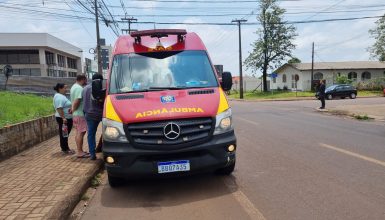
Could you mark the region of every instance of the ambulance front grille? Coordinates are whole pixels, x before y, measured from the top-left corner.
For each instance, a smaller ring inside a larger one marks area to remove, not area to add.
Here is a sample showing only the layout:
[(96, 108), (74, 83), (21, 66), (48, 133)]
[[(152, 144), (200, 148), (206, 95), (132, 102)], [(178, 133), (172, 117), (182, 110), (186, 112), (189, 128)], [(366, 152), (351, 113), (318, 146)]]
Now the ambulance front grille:
[[(194, 144), (199, 144), (199, 142), (203, 142), (208, 140), (212, 136), (214, 129), (215, 125), (215, 121), (211, 118), (196, 118), (192, 119), (187, 119), (171, 120), (163, 121), (147, 122), (131, 124), (125, 126), (125, 131), (129, 140), (133, 145), (141, 147), (145, 146), (149, 147), (160, 146), (167, 146), (167, 149), (176, 149), (180, 147), (186, 146), (190, 146)], [(167, 138), (164, 131), (165, 127), (171, 123), (177, 125), (180, 129), (180, 134), (177, 138), (173, 139)]]

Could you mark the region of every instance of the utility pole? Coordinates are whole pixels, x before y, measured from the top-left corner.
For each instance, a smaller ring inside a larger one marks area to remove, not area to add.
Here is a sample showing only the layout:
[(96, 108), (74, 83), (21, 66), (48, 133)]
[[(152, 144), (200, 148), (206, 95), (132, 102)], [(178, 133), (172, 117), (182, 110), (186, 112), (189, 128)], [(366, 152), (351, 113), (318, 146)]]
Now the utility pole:
[(232, 22), (237, 23), (238, 27), (239, 35), (239, 67), (240, 85), (240, 99), (243, 99), (243, 82), (242, 65), (242, 51), (241, 34), (241, 23), (247, 22), (247, 20), (243, 19), (234, 19), (236, 20), (232, 20)]
[(311, 90), (314, 91), (314, 81), (313, 83), (314, 77), (313, 79), (314, 75), (314, 41), (312, 44), (312, 60), (311, 75)]
[(127, 34), (131, 34), (132, 31), (138, 31), (134, 29), (131, 29), (131, 24), (136, 22), (137, 20), (137, 19), (132, 17), (130, 18), (124, 17), (126, 18), (121, 18), (122, 21), (127, 21), (128, 23), (128, 29), (122, 29), (122, 32), (126, 32), (126, 34), (129, 33)]
[(98, 9), (98, 5), (97, 0), (94, 0), (95, 13), (96, 21), (96, 25), (97, 43), (97, 54), (98, 70), (98, 74), (101, 74), (102, 76), (102, 67), (101, 52), (100, 37), (99, 26)]

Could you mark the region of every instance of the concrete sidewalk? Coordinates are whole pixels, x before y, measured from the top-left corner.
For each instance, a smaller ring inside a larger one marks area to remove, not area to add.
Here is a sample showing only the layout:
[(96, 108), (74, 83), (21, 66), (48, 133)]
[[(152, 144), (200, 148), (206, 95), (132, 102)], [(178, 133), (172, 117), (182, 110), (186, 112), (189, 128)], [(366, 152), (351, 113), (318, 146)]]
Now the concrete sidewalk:
[[(79, 159), (72, 155), (65, 155), (61, 153), (59, 145), (59, 137), (55, 137), (50, 139), (0, 163), (0, 219), (66, 219), (78, 202), (88, 186), (91, 179), (99, 170), (102, 164), (102, 160), (93, 161), (86, 159)], [(73, 130), (69, 142), (72, 149), (76, 149), (74, 140), (75, 130)], [(86, 144), (84, 150), (89, 148)], [(99, 159), (102, 156), (98, 155)]]

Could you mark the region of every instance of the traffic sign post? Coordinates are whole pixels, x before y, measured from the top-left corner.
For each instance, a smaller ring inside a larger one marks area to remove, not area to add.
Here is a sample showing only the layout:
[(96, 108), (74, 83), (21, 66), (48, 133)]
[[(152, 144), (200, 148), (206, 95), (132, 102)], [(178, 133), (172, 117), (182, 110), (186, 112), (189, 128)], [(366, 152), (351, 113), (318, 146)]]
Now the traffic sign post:
[[(271, 79), (276, 79), (278, 76), (278, 74), (276, 73), (271, 73), (270, 76)], [(272, 82), (270, 88), (271, 86), (272, 95), (273, 93)]]
[(297, 96), (297, 83), (299, 80), (299, 75), (296, 74), (295, 77), (295, 82), (296, 94), (296, 98)]
[(7, 89), (7, 85), (9, 77), (12, 75), (13, 71), (13, 69), (11, 65), (5, 65), (3, 68), (3, 72), (6, 78), (5, 86), (5, 90)]

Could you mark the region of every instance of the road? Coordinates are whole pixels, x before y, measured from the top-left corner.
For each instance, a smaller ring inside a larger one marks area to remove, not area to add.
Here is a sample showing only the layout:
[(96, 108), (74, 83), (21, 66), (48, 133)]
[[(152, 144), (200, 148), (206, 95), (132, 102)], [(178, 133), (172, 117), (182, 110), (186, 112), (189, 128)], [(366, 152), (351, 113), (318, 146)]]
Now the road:
[[(232, 102), (236, 132), (238, 140), (238, 150), (236, 170), (232, 176), (226, 177), (212, 175), (156, 181), (138, 181), (117, 189), (111, 189), (105, 181), (98, 189), (83, 217), (84, 220), (91, 219), (241, 219), (362, 219), (385, 219), (385, 126), (379, 122), (364, 122), (321, 114), (314, 109), (320, 104), (316, 101), (292, 101), (288, 102)], [(330, 106), (356, 104), (376, 104), (385, 102), (382, 97), (372, 99), (340, 100), (326, 102)]]

